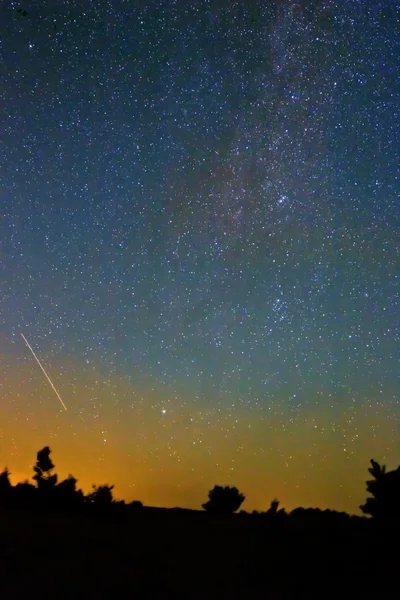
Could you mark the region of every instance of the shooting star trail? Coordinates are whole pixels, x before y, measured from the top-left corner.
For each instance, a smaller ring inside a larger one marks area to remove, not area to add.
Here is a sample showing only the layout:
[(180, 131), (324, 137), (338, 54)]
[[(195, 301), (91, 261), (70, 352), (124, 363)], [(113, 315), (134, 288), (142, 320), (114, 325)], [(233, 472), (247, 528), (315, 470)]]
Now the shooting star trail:
[(65, 411), (67, 411), (67, 408), (64, 403), (59, 393), (55, 387), (47, 373), (41, 363), (39, 359), (30, 345), (25, 336), (21, 333), (21, 336), (29, 349), (36, 360), (47, 379), (58, 398)]

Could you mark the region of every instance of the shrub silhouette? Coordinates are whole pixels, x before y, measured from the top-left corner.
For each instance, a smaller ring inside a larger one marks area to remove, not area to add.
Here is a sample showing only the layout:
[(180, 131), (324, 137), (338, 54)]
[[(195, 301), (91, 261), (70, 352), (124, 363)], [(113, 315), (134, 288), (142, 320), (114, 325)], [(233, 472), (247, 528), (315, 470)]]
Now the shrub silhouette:
[(245, 499), (245, 496), (239, 492), (239, 490), (235, 487), (215, 485), (213, 489), (208, 492), (209, 500), (201, 506), (207, 511), (220, 514), (229, 514), (237, 511)]
[[(298, 507), (292, 510), (288, 516), (290, 521), (306, 527), (315, 528), (323, 527), (328, 528), (331, 530), (343, 525), (347, 525), (350, 519), (350, 515), (345, 512), (341, 512), (329, 509), (311, 508)], [(355, 519), (362, 520), (362, 518), (357, 516)]]
[(363, 513), (372, 516), (373, 518), (381, 520), (386, 519), (399, 519), (400, 515), (400, 466), (395, 470), (387, 472), (385, 465), (382, 466), (371, 458), (371, 467), (367, 470), (375, 478), (366, 482), (367, 490), (372, 496), (367, 498), (366, 503), (360, 506)]
[(54, 488), (57, 483), (57, 475), (51, 473), (54, 468), (54, 465), (51, 460), (50, 455), (51, 451), (49, 447), (45, 446), (44, 448), (38, 451), (36, 465), (34, 466), (34, 470), (35, 474), (33, 478), (36, 482), (38, 489), (42, 491), (49, 491)]

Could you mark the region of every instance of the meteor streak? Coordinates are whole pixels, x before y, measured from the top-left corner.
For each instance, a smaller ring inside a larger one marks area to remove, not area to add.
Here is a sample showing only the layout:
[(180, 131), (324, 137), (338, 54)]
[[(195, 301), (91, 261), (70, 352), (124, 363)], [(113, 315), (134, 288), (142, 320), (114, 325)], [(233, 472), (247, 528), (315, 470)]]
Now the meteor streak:
[(65, 411), (67, 410), (67, 408), (64, 403), (59, 393), (55, 387), (47, 373), (41, 363), (39, 359), (30, 345), (25, 336), (21, 333), (21, 336), (29, 349), (36, 360), (48, 381), (58, 398)]

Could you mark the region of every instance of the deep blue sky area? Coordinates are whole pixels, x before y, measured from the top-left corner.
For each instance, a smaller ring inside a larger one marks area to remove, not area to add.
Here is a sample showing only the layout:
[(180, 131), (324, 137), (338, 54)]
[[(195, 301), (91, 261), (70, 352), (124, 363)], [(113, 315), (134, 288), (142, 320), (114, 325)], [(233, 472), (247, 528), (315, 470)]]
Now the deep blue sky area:
[[(115, 445), (129, 455), (129, 415), (150, 414), (143, 443), (149, 457), (164, 453), (173, 459), (185, 453), (186, 441), (174, 449), (180, 430), (190, 444), (187, 421), (179, 428), (181, 411), (198, 415), (197, 439), (237, 411), (235, 441), (249, 461), (261, 451), (240, 441), (241, 431), (265, 419), (277, 436), (274, 453), (282, 458), (287, 431), (276, 422), (296, 424), (299, 447), (312, 446), (312, 467), (325, 455), (321, 478), (340, 467), (342, 452), (368, 462), (372, 442), (377, 458), (395, 464), (399, 459), (399, 272), (400, 9), (396, 0), (198, 1), (34, 1), (0, 3), (0, 357), (0, 403), (5, 421), (0, 436), (5, 449), (12, 447), (21, 466), (25, 455), (11, 431), (17, 422), (22, 437), (21, 415), (39, 428), (35, 405), (55, 413), (61, 407), (22, 340), (21, 331), (58, 380), (62, 397), (71, 411), (48, 427), (61, 441), (81, 428), (113, 432), (92, 443), (92, 453), (114, 435)], [(214, 465), (226, 463), (214, 429), (205, 452)], [(301, 423), (325, 418), (324, 436), (312, 441)], [(164, 420), (167, 407), (177, 431), (169, 437)], [(222, 479), (231, 474), (228, 466), (220, 467)], [(94, 371), (101, 373), (92, 383), (86, 380)], [(339, 502), (348, 505), (350, 494), (344, 493)], [(200, 481), (207, 467), (198, 469)]]

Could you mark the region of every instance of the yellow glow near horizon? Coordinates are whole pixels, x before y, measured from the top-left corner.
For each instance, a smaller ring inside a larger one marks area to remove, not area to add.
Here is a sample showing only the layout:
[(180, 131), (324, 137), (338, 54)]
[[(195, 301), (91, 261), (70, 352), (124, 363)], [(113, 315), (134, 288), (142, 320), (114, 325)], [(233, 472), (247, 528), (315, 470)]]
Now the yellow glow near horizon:
[[(334, 409), (313, 407), (308, 418), (303, 409), (300, 417), (271, 414), (264, 410), (250, 412), (234, 407), (228, 411), (214, 409), (195, 411), (189, 397), (186, 402), (169, 398), (167, 389), (136, 388), (120, 377), (106, 382), (96, 369), (90, 374), (84, 370), (69, 383), (66, 368), (59, 372), (60, 388), (68, 398), (70, 409), (67, 413), (56, 407), (48, 385), (25, 363), (22, 369), (31, 376), (22, 378), (20, 369), (11, 367), (0, 407), (1, 429), (0, 462), (11, 470), (13, 483), (31, 477), (37, 450), (48, 444), (51, 448), (55, 470), (61, 479), (72, 473), (78, 480), (78, 485), (86, 492), (95, 484), (115, 484), (115, 497), (128, 501), (136, 499), (149, 505), (200, 508), (214, 484), (235, 485), (247, 496), (242, 508), (265, 510), (275, 496), (288, 511), (300, 505), (358, 512), (358, 505), (365, 501), (369, 461), (372, 457), (395, 468), (396, 442), (393, 438), (389, 405), (380, 404), (379, 411), (370, 409), (344, 411), (335, 415)], [(78, 367), (74, 365), (73, 373), (79, 373)]]

